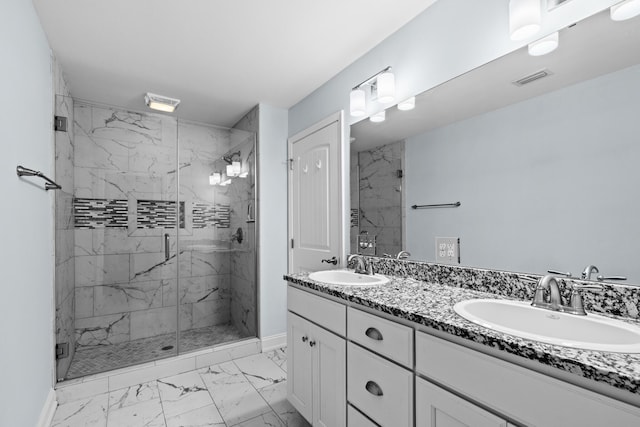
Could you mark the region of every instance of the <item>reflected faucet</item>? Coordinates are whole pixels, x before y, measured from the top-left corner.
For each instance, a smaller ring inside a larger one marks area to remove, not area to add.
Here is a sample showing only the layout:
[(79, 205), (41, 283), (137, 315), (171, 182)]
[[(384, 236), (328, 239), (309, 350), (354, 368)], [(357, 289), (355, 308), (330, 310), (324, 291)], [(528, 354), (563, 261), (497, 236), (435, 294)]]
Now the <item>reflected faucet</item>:
[(408, 258), (411, 254), (410, 252), (402, 250), (396, 255), (396, 259), (399, 260), (403, 260)]
[(363, 257), (365, 256), (358, 254), (349, 255), (347, 263), (348, 265), (354, 257), (357, 262), (354, 272), (359, 274), (374, 275), (372, 263)]
[(591, 274), (594, 273), (599, 273), (599, 271), (597, 267), (593, 265), (588, 265), (584, 270), (581, 275), (582, 280), (591, 280)]

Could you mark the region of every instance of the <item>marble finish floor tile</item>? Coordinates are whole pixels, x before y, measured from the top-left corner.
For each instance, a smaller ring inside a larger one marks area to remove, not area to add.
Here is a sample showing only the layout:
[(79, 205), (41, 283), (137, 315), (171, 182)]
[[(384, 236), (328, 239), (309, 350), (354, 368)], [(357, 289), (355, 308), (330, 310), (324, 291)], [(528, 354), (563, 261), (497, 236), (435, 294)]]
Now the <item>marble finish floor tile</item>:
[[(176, 355), (176, 340), (175, 333), (171, 333), (115, 344), (102, 346), (80, 347), (76, 351), (66, 376), (65, 380), (76, 378), (129, 366), (135, 365)], [(226, 324), (182, 331), (180, 337), (180, 348), (183, 353), (209, 347), (218, 344), (236, 341), (248, 337), (231, 324)]]
[(81, 426), (92, 427), (105, 427), (107, 421), (108, 399), (108, 394), (106, 393), (89, 398), (61, 405), (57, 408), (50, 427), (77, 427)]
[(286, 374), (269, 356), (265, 357), (265, 354), (257, 354), (233, 361), (240, 370), (256, 389), (260, 389), (264, 387), (279, 383), (286, 380)]
[(286, 399), (286, 351), (282, 348), (262, 354), (250, 356), (201, 369), (113, 391), (90, 398), (61, 405), (57, 408), (51, 427), (143, 427), (255, 427), (262, 426), (285, 427), (306, 427), (310, 426)]

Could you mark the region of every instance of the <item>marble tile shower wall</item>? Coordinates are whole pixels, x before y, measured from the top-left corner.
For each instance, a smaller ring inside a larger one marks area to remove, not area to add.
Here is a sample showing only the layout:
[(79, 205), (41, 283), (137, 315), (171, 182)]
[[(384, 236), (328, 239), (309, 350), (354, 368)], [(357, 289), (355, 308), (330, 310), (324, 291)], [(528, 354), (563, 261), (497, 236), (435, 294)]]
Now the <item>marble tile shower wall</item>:
[[(233, 247), (238, 250), (231, 253), (231, 270), (230, 274), (232, 286), (231, 305), (231, 320), (234, 326), (245, 336), (257, 336), (257, 313), (256, 252), (257, 248), (255, 239), (256, 235), (256, 216), (257, 212), (255, 204), (256, 197), (256, 167), (256, 158), (255, 145), (252, 139), (241, 146), (241, 158), (245, 166), (250, 173), (246, 179), (237, 179), (229, 186), (231, 205), (231, 214), (230, 219), (232, 231), (242, 228), (245, 239), (241, 244), (234, 242)], [(256, 106), (233, 127), (237, 129), (258, 134), (259, 126), (259, 106)]]
[[(228, 254), (201, 249), (213, 240), (229, 240), (230, 228), (206, 222), (194, 227), (195, 206), (229, 206), (227, 194), (214, 194), (208, 180), (213, 162), (229, 149), (229, 130), (181, 122), (169, 116), (134, 113), (76, 101), (74, 106), (75, 168), (75, 199), (87, 201), (111, 201), (113, 220), (109, 224), (89, 221), (90, 226), (77, 225), (75, 232), (75, 325), (77, 346), (108, 345), (177, 331), (176, 305), (178, 304), (181, 330), (228, 323), (230, 319), (230, 258)], [(180, 228), (176, 230), (175, 221), (165, 220), (178, 195), (184, 203), (180, 210)], [(170, 237), (170, 257), (165, 259), (164, 234)], [(126, 201), (126, 222), (121, 222), (122, 209), (114, 201)], [(176, 277), (179, 268), (180, 290), (179, 295)], [(177, 233), (181, 236), (178, 248)], [(176, 154), (179, 160), (176, 170)]]
[[(69, 357), (58, 359), (56, 363), (56, 372), (59, 377), (65, 377), (75, 350), (74, 292), (75, 286), (74, 229), (73, 216), (74, 160), (73, 127), (69, 125), (68, 132), (55, 132), (55, 181), (61, 185), (63, 190), (54, 191), (55, 203), (55, 299), (56, 321), (55, 325), (56, 343), (68, 343)], [(55, 115), (67, 117), (69, 124), (73, 123), (73, 102), (59, 64), (54, 57), (53, 62), (53, 83), (55, 98)]]
[[(380, 256), (384, 254), (395, 254), (402, 250), (402, 179), (397, 173), (403, 169), (404, 141), (389, 144), (367, 151), (358, 152), (359, 176), (359, 233), (367, 232), (369, 236), (376, 236), (376, 250), (375, 255)], [(367, 250), (358, 252), (370, 254)]]

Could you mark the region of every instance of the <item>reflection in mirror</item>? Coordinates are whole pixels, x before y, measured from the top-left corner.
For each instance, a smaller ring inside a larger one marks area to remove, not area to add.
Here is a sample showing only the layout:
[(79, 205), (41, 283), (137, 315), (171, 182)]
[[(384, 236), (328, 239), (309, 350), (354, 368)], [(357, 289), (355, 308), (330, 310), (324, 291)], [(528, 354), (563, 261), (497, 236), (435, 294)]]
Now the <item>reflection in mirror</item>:
[[(385, 123), (372, 123), (366, 119), (351, 126), (352, 219), (352, 252), (367, 253), (357, 246), (357, 235), (363, 231), (376, 240), (375, 256), (394, 255), (401, 249), (412, 252), (411, 259), (435, 262), (435, 237), (460, 237), (461, 264), (466, 266), (543, 274), (549, 269), (574, 272), (575, 277), (589, 264), (597, 265), (601, 276), (627, 276), (627, 283), (640, 283), (640, 197), (636, 186), (640, 181), (640, 141), (640, 95), (640, 16), (624, 22), (613, 22), (606, 10), (560, 32), (560, 48), (542, 57), (529, 57), (526, 47), (416, 96), (416, 110), (406, 112), (389, 107)], [(364, 171), (360, 158), (383, 159), (394, 144), (404, 145), (404, 155), (399, 157), (404, 178), (396, 185), (400, 197), (377, 196), (364, 212), (363, 186), (368, 189), (382, 177)], [(410, 205), (449, 203), (458, 201), (463, 205), (454, 209), (413, 210)], [(394, 224), (394, 246), (380, 251), (386, 224)], [(545, 70), (546, 77), (521, 85), (512, 83)]]

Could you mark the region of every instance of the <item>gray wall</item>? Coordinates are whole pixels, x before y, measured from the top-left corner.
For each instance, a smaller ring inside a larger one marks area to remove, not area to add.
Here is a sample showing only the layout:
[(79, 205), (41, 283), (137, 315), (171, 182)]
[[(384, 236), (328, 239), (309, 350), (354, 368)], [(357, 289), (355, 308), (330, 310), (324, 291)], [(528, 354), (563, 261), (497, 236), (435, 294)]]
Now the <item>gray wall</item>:
[(3, 225), (2, 244), (0, 248), (0, 267), (2, 271), (3, 294), (0, 298), (0, 333), (5, 351), (0, 354), (1, 375), (3, 384), (0, 390), (0, 426), (35, 426), (53, 382), (53, 273), (54, 269), (53, 226), (53, 192), (43, 191), (43, 181), (39, 179), (17, 179), (15, 170), (18, 164), (41, 171), (53, 177), (53, 134), (52, 130), (53, 98), (50, 49), (31, 2), (22, 0), (3, 0), (0, 7), (0, 50), (2, 54), (2, 67), (1, 92), (4, 98), (0, 107), (2, 152), (0, 159), (0, 186), (3, 198), (0, 221)]
[(640, 253), (639, 198), (640, 122), (637, 115), (640, 110), (640, 65), (629, 68), (410, 138), (406, 141), (406, 204), (462, 202), (461, 208), (434, 210), (407, 210), (407, 249), (413, 254), (412, 259), (435, 261), (435, 236), (461, 237), (461, 258), (464, 265), (542, 274), (549, 268), (579, 274), (586, 265), (594, 264), (606, 275), (627, 275), (632, 283), (640, 283), (637, 258)]
[(286, 333), (286, 283), (282, 278), (287, 269), (287, 118), (287, 110), (260, 103), (259, 110), (258, 158), (259, 238), (258, 243), (259, 251), (260, 311), (260, 334), (262, 338)]

